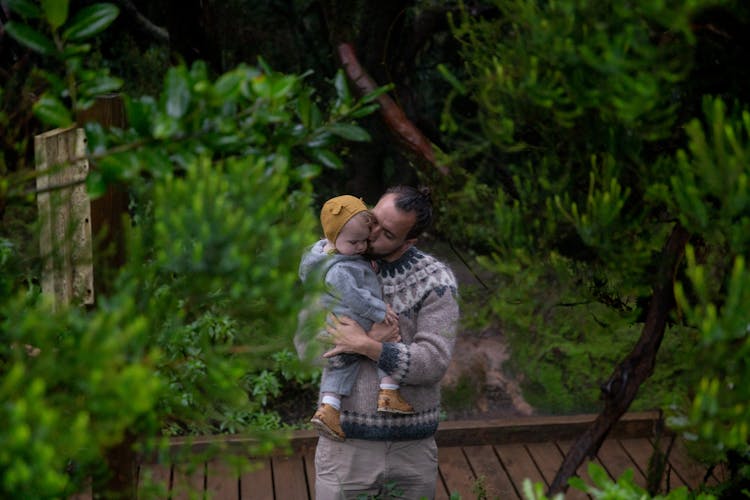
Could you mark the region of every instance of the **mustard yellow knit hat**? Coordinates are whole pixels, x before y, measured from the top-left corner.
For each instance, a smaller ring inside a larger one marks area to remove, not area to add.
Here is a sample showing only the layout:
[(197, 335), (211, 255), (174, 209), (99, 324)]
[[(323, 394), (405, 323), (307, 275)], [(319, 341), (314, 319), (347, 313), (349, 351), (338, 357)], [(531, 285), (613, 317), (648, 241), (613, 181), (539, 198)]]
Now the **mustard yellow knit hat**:
[(320, 215), (321, 224), (325, 235), (329, 242), (334, 243), (344, 225), (355, 215), (368, 209), (364, 202), (359, 198), (349, 195), (343, 195), (329, 199), (323, 206)]

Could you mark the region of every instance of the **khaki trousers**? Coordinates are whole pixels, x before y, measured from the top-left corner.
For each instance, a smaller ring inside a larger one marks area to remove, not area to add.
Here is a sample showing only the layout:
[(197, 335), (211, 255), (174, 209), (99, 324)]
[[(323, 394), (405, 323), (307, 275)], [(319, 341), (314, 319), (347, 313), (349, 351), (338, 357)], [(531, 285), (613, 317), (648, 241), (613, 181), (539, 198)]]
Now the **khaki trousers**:
[(316, 450), (315, 461), (316, 472), (315, 493), (316, 500), (341, 500), (355, 499), (363, 495), (367, 498), (396, 498), (414, 500), (425, 498), (430, 500), (434, 499), (438, 467), (437, 454), (437, 446), (433, 437), (410, 441), (379, 441), (348, 439), (340, 443), (320, 436)]

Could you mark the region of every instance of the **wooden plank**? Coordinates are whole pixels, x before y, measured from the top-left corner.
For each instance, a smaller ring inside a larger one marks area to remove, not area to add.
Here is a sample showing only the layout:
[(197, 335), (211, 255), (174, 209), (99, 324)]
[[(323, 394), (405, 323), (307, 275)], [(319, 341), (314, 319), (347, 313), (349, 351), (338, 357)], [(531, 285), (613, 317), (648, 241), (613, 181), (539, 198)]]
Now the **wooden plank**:
[(192, 464), (177, 464), (173, 466), (172, 493), (173, 500), (185, 500), (202, 499), (204, 494), (205, 468), (205, 463), (202, 462), (196, 465)]
[[(552, 441), (563, 439), (571, 440), (576, 438), (597, 418), (596, 413), (570, 416), (534, 416), (484, 420), (462, 420), (441, 422), (435, 437), (439, 447), (515, 443), (526, 443)], [(177, 459), (181, 452), (188, 455), (207, 451), (215, 448), (220, 444), (224, 453), (232, 453), (244, 455), (259, 440), (251, 436), (236, 435), (222, 436), (195, 436), (170, 439), (170, 454)], [(609, 435), (611, 438), (650, 437), (659, 413), (654, 411), (628, 413), (622, 417)], [(293, 454), (303, 453), (308, 449), (315, 449), (319, 436), (316, 430), (299, 430), (292, 433), (289, 443)], [(286, 453), (279, 449), (275, 454), (282, 455)], [(156, 456), (149, 459), (156, 460)]]
[(443, 479), (449, 496), (457, 492), (463, 498), (473, 498), (474, 475), (460, 447), (446, 447), (438, 449), (438, 468)]
[(522, 444), (506, 444), (495, 446), (495, 449), (506, 471), (513, 483), (516, 492), (521, 496), (523, 489), (523, 480), (527, 478), (534, 483), (539, 482), (545, 484), (544, 478), (537, 468), (531, 456)]
[[(585, 414), (583, 415), (557, 416), (535, 416), (469, 421), (446, 421), (439, 424), (436, 440), (439, 446), (467, 446), (472, 445), (539, 442), (559, 440), (574, 440), (597, 418), (597, 414)], [(610, 433), (609, 437), (643, 437), (652, 435), (654, 423), (658, 420), (659, 413), (655, 411), (648, 412), (635, 412), (626, 414), (619, 420)]]
[(439, 470), (436, 483), (435, 500), (449, 500), (450, 498), (442, 475)]
[[(639, 468), (644, 476), (648, 477), (648, 472), (649, 462), (654, 452), (653, 445), (649, 439), (645, 438), (627, 439), (620, 440), (620, 443), (634, 462)], [(682, 486), (686, 486), (685, 482), (672, 470), (672, 466), (668, 463), (665, 469), (659, 485), (659, 492), (664, 493)]]
[[(690, 489), (694, 489), (703, 484), (707, 471), (706, 465), (702, 465), (690, 458), (688, 451), (682, 440), (677, 438), (674, 444), (668, 460), (673, 469), (682, 480)], [(710, 477), (704, 482), (711, 484), (716, 482), (715, 477)], [(666, 447), (668, 444), (664, 438), (662, 446)]]
[[(485, 445), (481, 446), (471, 446), (463, 448), (464, 453), (476, 476), (478, 485), (482, 485), (485, 495), (481, 498), (515, 499), (519, 497), (513, 486), (511, 479), (508, 476), (494, 450), (491, 445)], [(478, 497), (481, 495), (474, 495)]]
[(138, 498), (152, 499), (159, 498), (168, 498), (171, 485), (171, 464), (150, 464), (140, 466), (138, 475), (137, 492)]
[(222, 460), (212, 460), (206, 463), (206, 489), (207, 497), (212, 500), (239, 500), (239, 479), (237, 470)]
[(269, 459), (260, 459), (251, 461), (249, 470), (240, 476), (240, 495), (243, 500), (274, 500), (273, 478), (271, 460)]
[(306, 499), (310, 498), (305, 477), (305, 467), (301, 456), (280, 456), (271, 458), (273, 474), (275, 497), (278, 499)]
[(541, 473), (547, 486), (551, 484), (563, 460), (563, 455), (553, 442), (544, 442), (540, 443), (528, 443), (526, 447), (532, 459)]
[(617, 480), (625, 471), (629, 469), (633, 471), (633, 479), (636, 484), (644, 489), (647, 488), (646, 478), (641, 470), (631, 459), (631, 458), (622, 447), (618, 441), (613, 439), (606, 439), (602, 444), (597, 455), (599, 460), (613, 480)]

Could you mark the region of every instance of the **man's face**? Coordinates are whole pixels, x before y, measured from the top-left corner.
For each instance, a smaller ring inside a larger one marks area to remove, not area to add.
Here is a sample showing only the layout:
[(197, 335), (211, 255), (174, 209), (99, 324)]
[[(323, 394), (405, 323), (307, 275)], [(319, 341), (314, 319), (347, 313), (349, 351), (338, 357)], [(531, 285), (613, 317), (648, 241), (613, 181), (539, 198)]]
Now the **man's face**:
[(412, 212), (405, 212), (395, 206), (396, 194), (391, 193), (382, 196), (371, 212), (375, 219), (370, 232), (368, 255), (373, 258), (383, 258), (388, 261), (396, 260), (409, 248), (415, 243), (416, 239), (406, 239), (407, 235), (416, 222), (416, 214)]

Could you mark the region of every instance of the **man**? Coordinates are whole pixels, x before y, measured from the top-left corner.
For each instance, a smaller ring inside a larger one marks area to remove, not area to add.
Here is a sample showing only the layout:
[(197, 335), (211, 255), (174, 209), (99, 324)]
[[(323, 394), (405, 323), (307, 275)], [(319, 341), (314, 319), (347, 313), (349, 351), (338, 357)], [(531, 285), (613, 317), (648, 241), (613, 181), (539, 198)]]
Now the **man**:
[[(418, 237), (431, 223), (432, 213), (429, 192), (406, 186), (397, 186), (386, 191), (372, 211), (375, 221), (370, 237), (370, 257), (378, 262), (378, 276), (383, 288), (383, 298), (399, 315), (399, 334), (376, 328), (366, 333), (356, 322), (346, 318), (336, 318), (328, 329), (336, 346), (324, 355), (328, 357), (341, 353), (356, 353), (371, 359), (374, 363), (363, 363), (351, 395), (342, 400), (341, 421), (347, 440), (339, 442), (320, 436), (316, 452), (316, 500), (348, 499), (362, 496), (384, 498), (395, 496), (409, 499), (434, 498), (437, 473), (437, 448), (434, 438), (440, 414), (440, 382), (449, 365), (455, 341), (458, 318), (457, 285), (450, 268), (414, 247)], [(378, 412), (378, 367), (386, 372), (400, 384), (404, 398), (412, 404), (415, 413), (408, 415)], [(299, 352), (304, 353), (304, 342), (298, 336), (296, 340)]]

